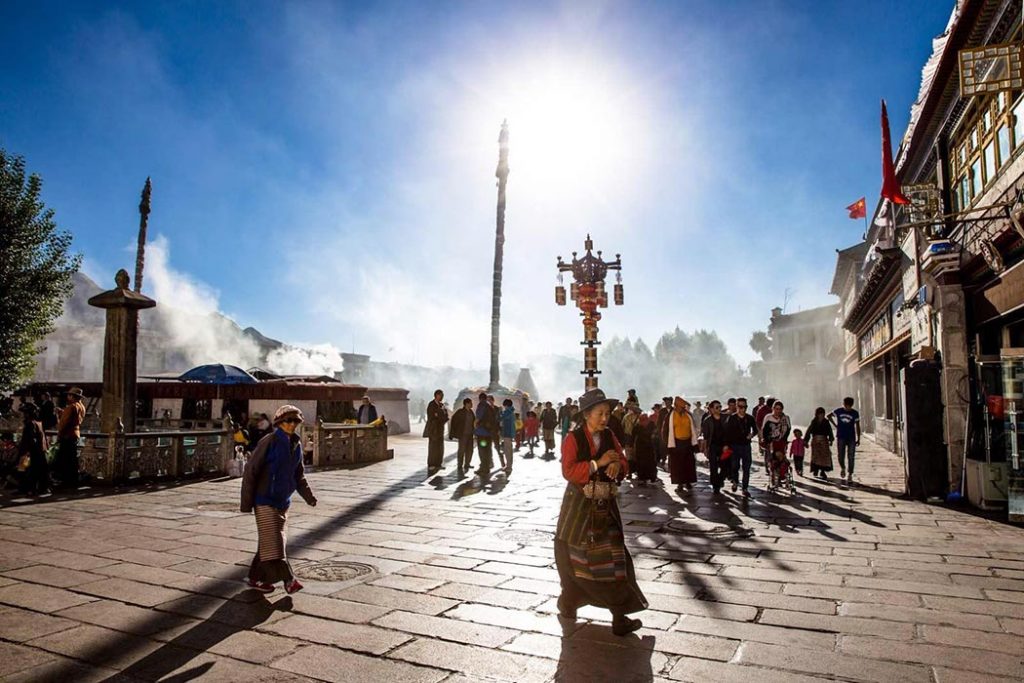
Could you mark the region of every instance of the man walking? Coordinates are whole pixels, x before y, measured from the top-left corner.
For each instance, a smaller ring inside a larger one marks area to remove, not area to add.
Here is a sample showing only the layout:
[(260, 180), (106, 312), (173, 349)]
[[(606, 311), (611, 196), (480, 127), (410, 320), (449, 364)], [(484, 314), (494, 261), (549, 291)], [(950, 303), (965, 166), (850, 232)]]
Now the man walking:
[(558, 422), (558, 416), (550, 401), (547, 401), (540, 417), (543, 438), (545, 443), (545, 455), (554, 454), (555, 442), (554, 432)]
[(484, 481), (489, 477), (492, 465), (492, 453), (493, 441), (498, 433), (498, 425), (494, 410), (489, 401), (486, 393), (480, 393), (475, 414), (475, 422), (476, 426), (474, 432), (476, 439), (480, 463), (479, 474)]
[(475, 418), (472, 408), (472, 399), (465, 397), (462, 407), (454, 413), (449, 424), (449, 437), (458, 441), (457, 462), (457, 471), (460, 478), (469, 470), (473, 449), (473, 441), (475, 422)]
[(443, 467), (444, 445), (444, 425), (448, 422), (449, 418), (443, 403), (443, 391), (439, 389), (434, 392), (434, 398), (427, 406), (427, 417), (423, 435), (428, 438), (428, 474), (432, 473)]
[(503, 402), (500, 417), (500, 427), (502, 440), (501, 445), (500, 457), (502, 466), (506, 474), (506, 478), (512, 473), (513, 445), (516, 431), (514, 403), (511, 399), (506, 398)]
[(854, 409), (854, 399), (846, 396), (843, 400), (843, 407), (834, 410), (829, 417), (836, 427), (836, 436), (838, 456), (841, 471), (839, 477), (853, 483), (856, 447), (860, 445), (861, 433), (861, 425), (858, 411)]
[(82, 403), (83, 393), (82, 388), (74, 387), (67, 392), (67, 404), (61, 414), (57, 424), (58, 448), (55, 458), (55, 474), (62, 486), (73, 488), (78, 487), (79, 460), (78, 453), (78, 445), (80, 437), (80, 431), (85, 415), (85, 409)]
[(698, 443), (698, 431), (688, 411), (689, 403), (677, 395), (674, 400), (674, 405), (664, 418), (662, 439), (666, 445), (671, 483), (676, 486), (676, 491), (681, 495), (692, 490), (692, 486), (697, 480), (696, 471), (695, 448)]
[(704, 442), (704, 452), (709, 462), (709, 472), (714, 493), (719, 494), (723, 482), (721, 460), (722, 450), (725, 444), (725, 434), (720, 401), (714, 400), (708, 404), (709, 414), (702, 426), (702, 434)]
[(752, 459), (751, 441), (757, 434), (757, 427), (754, 418), (747, 413), (747, 398), (737, 398), (736, 405), (737, 413), (726, 417), (724, 425), (725, 435), (725, 443), (732, 449), (731, 468), (732, 492), (736, 491), (740, 481), (740, 471), (742, 467), (742, 493), (745, 498), (749, 497), (748, 489)]

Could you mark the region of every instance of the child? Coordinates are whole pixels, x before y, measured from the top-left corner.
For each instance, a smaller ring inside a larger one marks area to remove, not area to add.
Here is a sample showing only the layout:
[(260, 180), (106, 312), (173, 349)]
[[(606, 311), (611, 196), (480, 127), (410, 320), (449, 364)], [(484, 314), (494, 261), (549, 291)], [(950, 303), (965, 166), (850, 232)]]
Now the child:
[(783, 482), (788, 474), (789, 466), (790, 466), (784, 450), (780, 450), (773, 453), (772, 468), (776, 475), (778, 482)]
[(802, 439), (803, 435), (801, 429), (794, 429), (793, 432), (794, 439), (790, 446), (790, 456), (792, 457), (796, 472), (799, 476), (803, 476), (803, 463), (805, 451), (805, 445)]
[(529, 449), (529, 454), (532, 458), (534, 454), (534, 448), (538, 443), (538, 437), (540, 428), (540, 424), (538, 416), (536, 412), (532, 410), (527, 412), (527, 416), (524, 422), (524, 435)]
[(524, 422), (521, 418), (520, 413), (516, 411), (515, 416), (515, 451), (518, 451), (522, 445), (524, 434)]

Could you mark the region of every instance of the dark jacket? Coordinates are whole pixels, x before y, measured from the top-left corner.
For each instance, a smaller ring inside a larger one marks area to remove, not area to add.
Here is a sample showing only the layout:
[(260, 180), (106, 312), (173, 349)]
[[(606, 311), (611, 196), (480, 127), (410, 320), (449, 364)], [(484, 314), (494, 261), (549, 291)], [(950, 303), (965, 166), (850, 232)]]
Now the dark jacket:
[(712, 416), (703, 421), (701, 428), (701, 432), (708, 447), (718, 447), (726, 444), (725, 437), (725, 419), (716, 419)]
[(290, 506), (292, 493), (298, 492), (309, 505), (316, 505), (316, 500), (305, 478), (301, 442), (298, 435), (288, 435), (283, 429), (277, 429), (261, 440), (246, 464), (242, 481), (240, 512), (251, 512), (255, 505), (268, 505), (284, 511)]
[(745, 414), (742, 418), (737, 414), (733, 414), (723, 418), (725, 436), (723, 441), (727, 444), (737, 444), (750, 441), (752, 437), (756, 437), (758, 432), (755, 419), (750, 414)]
[(430, 438), (444, 438), (444, 425), (448, 422), (449, 418), (443, 405), (439, 404), (436, 400), (431, 400), (427, 406), (427, 418), (424, 430), (423, 436)]
[[(378, 419), (378, 413), (376, 407), (372, 403), (368, 405), (360, 405), (357, 416), (357, 422), (360, 424), (368, 424), (373, 422)], [(364, 413), (366, 413), (365, 420), (364, 417)]]
[(831, 423), (825, 417), (819, 420), (815, 418), (811, 421), (803, 438), (804, 444), (809, 444), (813, 436), (826, 436), (831, 444), (834, 440), (834, 435)]
[(474, 434), (478, 437), (488, 437), (492, 439), (497, 438), (499, 429), (496, 411), (487, 401), (481, 401), (476, 408), (475, 417), (475, 427)]
[(52, 430), (57, 426), (58, 420), (57, 410), (55, 404), (51, 399), (43, 402), (40, 407), (40, 420), (44, 430)]
[(39, 421), (35, 420), (26, 420), (23, 425), (21, 437), (18, 448), (18, 452), (19, 456), (28, 455), (33, 458), (45, 457), (48, 446), (47, 438)]
[(548, 408), (546, 407), (539, 416), (542, 428), (545, 429), (555, 429), (558, 424), (558, 417), (554, 408)]
[(449, 438), (460, 439), (472, 437), (474, 429), (475, 415), (471, 409), (463, 407), (456, 411), (452, 417), (449, 426)]

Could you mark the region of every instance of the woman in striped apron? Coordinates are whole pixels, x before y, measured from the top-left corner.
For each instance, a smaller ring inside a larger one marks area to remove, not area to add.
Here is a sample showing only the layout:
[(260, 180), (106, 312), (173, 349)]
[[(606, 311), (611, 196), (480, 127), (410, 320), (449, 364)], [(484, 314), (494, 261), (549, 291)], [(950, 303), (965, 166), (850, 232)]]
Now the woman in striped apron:
[(616, 499), (617, 485), (628, 473), (628, 465), (621, 446), (607, 426), (611, 410), (617, 400), (606, 398), (601, 389), (592, 389), (581, 397), (579, 403), (579, 424), (562, 443), (562, 474), (568, 482), (559, 515), (554, 544), (555, 558), (561, 585), (561, 594), (558, 599), (559, 617), (574, 621), (578, 607), (588, 604), (609, 609), (613, 615), (612, 630), (617, 635), (623, 636), (641, 628), (642, 622), (625, 616), (644, 609), (649, 605), (636, 581), (634, 567), (624, 541), (621, 518)]
[(286, 592), (292, 595), (303, 587), (294, 576), (287, 560), (285, 527), (292, 494), (297, 491), (310, 506), (318, 504), (304, 476), (303, 457), (301, 441), (296, 429), (303, 421), (302, 413), (296, 406), (284, 405), (276, 411), (274, 419), (275, 430), (261, 439), (245, 467), (241, 492), (240, 512), (254, 512), (258, 533), (258, 549), (250, 568), (247, 585), (264, 593), (273, 592), (275, 582), (283, 581)]

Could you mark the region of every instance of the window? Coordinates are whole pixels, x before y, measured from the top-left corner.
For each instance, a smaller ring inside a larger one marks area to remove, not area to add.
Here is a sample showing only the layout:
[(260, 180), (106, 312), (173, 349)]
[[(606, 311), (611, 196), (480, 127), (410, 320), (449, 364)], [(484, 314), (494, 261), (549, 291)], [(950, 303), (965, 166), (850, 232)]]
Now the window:
[(1015, 147), (1019, 147), (1024, 141), (1024, 98), (1013, 108), (1012, 120), (1014, 135), (1014, 141)]
[(977, 149), (978, 145), (978, 132), (976, 128), (971, 130), (969, 141), (969, 150), (973, 152)]
[(970, 175), (971, 185), (971, 197), (972, 201), (980, 195), (983, 183), (981, 168), (981, 159), (979, 158), (974, 161), (971, 167)]
[(963, 208), (969, 206), (972, 198), (970, 192), (970, 182), (968, 176), (964, 175), (961, 179), (960, 184), (960, 192)]
[(999, 166), (1005, 165), (1009, 161), (1011, 152), (1010, 135), (1010, 128), (1006, 125), (1002, 125), (998, 130), (997, 135), (999, 155)]
[(982, 135), (988, 133), (991, 129), (992, 115), (990, 110), (986, 110), (983, 115), (981, 121), (981, 131)]
[(996, 171), (995, 146), (993, 142), (991, 142), (985, 147), (984, 154), (985, 178), (985, 183), (986, 185), (990, 183), (995, 179)]

